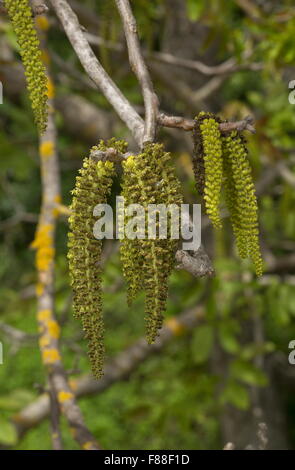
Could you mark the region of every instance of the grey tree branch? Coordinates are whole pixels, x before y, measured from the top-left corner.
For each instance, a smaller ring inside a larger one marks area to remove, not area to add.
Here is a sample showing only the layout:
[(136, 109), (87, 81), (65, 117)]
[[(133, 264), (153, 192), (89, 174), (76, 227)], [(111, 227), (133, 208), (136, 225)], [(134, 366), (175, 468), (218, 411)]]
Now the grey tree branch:
[(90, 153), (91, 158), (98, 161), (110, 161), (116, 163), (120, 163), (133, 154), (129, 152), (123, 154), (118, 151), (117, 149), (113, 148), (109, 148), (105, 151), (95, 150)]
[(126, 38), (130, 64), (132, 69), (137, 77), (141, 87), (145, 108), (145, 125), (144, 129), (143, 142), (150, 141), (154, 141), (155, 137), (157, 120), (158, 106), (158, 99), (154, 92), (153, 85), (146, 65), (141, 52), (141, 49), (137, 32), (137, 27), (135, 18), (130, 7), (129, 0), (116, 0), (117, 7), (121, 17)]
[[(214, 76), (227, 74), (242, 70), (250, 70), (257, 71), (262, 69), (262, 63), (249, 62), (249, 57), (247, 58), (245, 63), (237, 64), (235, 59), (231, 58), (218, 65), (213, 65), (211, 66), (197, 60), (184, 59), (165, 52), (149, 51), (143, 50), (142, 53), (145, 58), (149, 61), (165, 63), (166, 64), (184, 68), (195, 71), (207, 76)], [(86, 36), (90, 44), (99, 46), (101, 45), (117, 52), (123, 52), (124, 48), (121, 44), (112, 42), (90, 33), (86, 33)]]
[(181, 269), (185, 270), (191, 274), (196, 277), (212, 277), (214, 274), (214, 269), (212, 265), (211, 261), (209, 257), (202, 246), (198, 250), (190, 254), (187, 251), (179, 250), (176, 253), (176, 260), (179, 264), (178, 263), (177, 269)]
[(220, 64), (211, 66), (197, 60), (184, 59), (173, 55), (168, 53), (160, 52), (151, 52), (153, 53), (148, 53), (148, 57), (152, 60), (162, 62), (167, 64), (181, 67), (196, 71), (208, 76), (217, 75), (223, 75), (228, 73), (232, 73), (238, 70), (246, 69), (255, 71), (262, 69), (262, 64), (257, 63), (253, 63), (237, 64), (235, 59), (231, 58)]
[[(162, 127), (178, 128), (186, 131), (190, 131), (194, 129), (195, 123), (194, 119), (188, 119), (183, 117), (177, 116), (170, 116), (163, 113), (159, 113), (158, 118), (158, 122)], [(219, 127), (221, 132), (225, 133), (230, 132), (234, 130), (241, 131), (246, 130), (254, 134), (256, 131), (253, 125), (253, 119), (251, 116), (247, 116), (242, 120), (234, 122), (225, 122), (221, 123)]]
[(142, 119), (130, 104), (119, 89), (108, 75), (93, 52), (79, 23), (76, 15), (66, 0), (50, 0), (53, 7), (62, 24), (65, 31), (85, 71), (98, 87), (123, 121), (131, 131), (137, 143), (141, 145), (143, 138), (144, 128), (144, 124)]
[(49, 379), (48, 390), (49, 401), (50, 407), (50, 418), (51, 434), (52, 444), (53, 450), (62, 450), (63, 448), (62, 437), (60, 427), (60, 410), (58, 401), (54, 391), (54, 386), (52, 382), (51, 384), (51, 379)]

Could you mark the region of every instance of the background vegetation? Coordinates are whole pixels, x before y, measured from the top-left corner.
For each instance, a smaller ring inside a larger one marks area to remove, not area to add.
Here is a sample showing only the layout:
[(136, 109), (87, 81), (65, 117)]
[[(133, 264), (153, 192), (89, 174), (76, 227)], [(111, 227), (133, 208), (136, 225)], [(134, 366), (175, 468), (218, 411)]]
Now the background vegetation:
[[(237, 259), (229, 223), (217, 236), (204, 215), (202, 237), (204, 246), (213, 259), (216, 275), (211, 279), (197, 279), (182, 271), (176, 271), (171, 279), (167, 318), (174, 318), (189, 308), (201, 307), (205, 320), (191, 331), (177, 331), (174, 339), (160, 351), (141, 363), (126, 380), (118, 381), (101, 393), (84, 397), (79, 401), (88, 426), (104, 449), (220, 449), (230, 440), (239, 448), (257, 444), (258, 423), (265, 422), (267, 426), (268, 448), (295, 448), (295, 368), (288, 363), (289, 343), (295, 336), (295, 191), (295, 112), (288, 100), (289, 82), (295, 78), (295, 9), (293, 1), (255, 0), (138, 0), (130, 2), (138, 22), (140, 38), (160, 101), (160, 108), (168, 113), (192, 118), (202, 109), (217, 112), (221, 117), (232, 120), (251, 115), (255, 118), (256, 135), (247, 134), (253, 171), (259, 198), (262, 249), (266, 268), (263, 277), (256, 280), (250, 265)], [(0, 445), (17, 449), (51, 449), (51, 441), (48, 419), (32, 427), (20, 438), (12, 418), (45, 391), (46, 379), (37, 342), (34, 253), (30, 248), (35, 233), (41, 198), (37, 134), (26, 91), (15, 37), (7, 17), (2, 15), (0, 21), (0, 76), (4, 91), (4, 102), (0, 107), (1, 233), (0, 338), (4, 346), (4, 364), (0, 366)], [(53, 12), (49, 11), (50, 29), (48, 39), (56, 88), (56, 114), (62, 181), (63, 202), (68, 206), (77, 171), (90, 147), (101, 138), (124, 137), (134, 146), (129, 133), (101, 94), (86, 77)], [(110, 75), (139, 111), (143, 111), (139, 87), (129, 67), (121, 24), (113, 1), (103, 2), (86, 0), (70, 2), (90, 36), (100, 40), (92, 47)], [(139, 299), (132, 309), (127, 308), (125, 291), (115, 242), (106, 246), (107, 260), (104, 276), (104, 302), (107, 355), (112, 359), (144, 334), (143, 299)], [(62, 327), (62, 349), (65, 366), (73, 379), (90, 371), (79, 323), (72, 316), (66, 252), (67, 226), (65, 218), (58, 225), (56, 263), (56, 312)], [(174, 130), (161, 130), (159, 137), (173, 154), (176, 167), (183, 184), (187, 203), (198, 202), (191, 164), (192, 140), (189, 133)], [(159, 51), (214, 66), (230, 59), (236, 64), (227, 73), (206, 75), (192, 68), (168, 64), (157, 55)], [(62, 421), (64, 448), (78, 448)], [(118, 191), (120, 184), (116, 181), (114, 191)]]

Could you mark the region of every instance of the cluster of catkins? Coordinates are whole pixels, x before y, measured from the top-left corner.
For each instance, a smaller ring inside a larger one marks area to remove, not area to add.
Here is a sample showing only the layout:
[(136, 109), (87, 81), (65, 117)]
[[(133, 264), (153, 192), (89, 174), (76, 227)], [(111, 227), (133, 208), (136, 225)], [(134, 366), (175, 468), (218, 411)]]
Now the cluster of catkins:
[[(147, 339), (150, 344), (154, 342), (162, 325), (168, 293), (168, 280), (175, 262), (175, 253), (177, 249), (178, 240), (171, 238), (171, 223), (167, 223), (167, 239), (158, 238), (150, 239), (147, 232), (143, 234), (145, 238), (141, 238), (133, 240), (126, 237), (122, 240), (120, 251), (123, 268), (123, 272), (128, 284), (128, 300), (130, 305), (138, 292), (144, 290), (146, 295), (145, 302), (145, 315), (147, 330)], [(146, 144), (141, 154), (129, 157), (123, 164), (124, 174), (122, 184), (122, 194), (126, 205), (139, 204), (145, 209), (145, 217), (148, 217), (148, 204), (164, 204), (168, 206), (172, 204), (179, 206), (183, 201), (180, 184), (170, 163), (170, 154), (164, 151), (163, 145), (157, 144)], [(128, 227), (128, 220), (131, 216), (121, 214), (124, 219), (124, 225)]]
[[(101, 269), (100, 265), (102, 241), (95, 239), (93, 232), (95, 221), (93, 210), (96, 205), (106, 203), (111, 190), (112, 180), (115, 173), (114, 162), (96, 162), (92, 157), (86, 157), (76, 181), (71, 208), (68, 254), (71, 282), (74, 294), (74, 314), (81, 319), (88, 345), (89, 356), (93, 373), (96, 378), (101, 377), (104, 355), (101, 280)], [(149, 239), (146, 232), (143, 239), (122, 237), (120, 251), (124, 275), (128, 284), (128, 300), (130, 304), (140, 290), (145, 290), (145, 305), (148, 343), (154, 342), (161, 327), (168, 294), (168, 279), (174, 264), (178, 241), (170, 238), (169, 222), (167, 239)], [(170, 154), (165, 152), (161, 144), (146, 144), (139, 155), (128, 157), (123, 163), (122, 195), (125, 199), (125, 206), (132, 204), (140, 204), (144, 209), (146, 218), (148, 204), (182, 204), (182, 198), (180, 184), (170, 163)], [(127, 150), (125, 142), (112, 139), (106, 143), (102, 142), (91, 150), (105, 150), (109, 147), (116, 148), (121, 154)], [(126, 225), (130, 217), (123, 212), (117, 215)]]
[(43, 64), (41, 49), (34, 22), (32, 10), (28, 0), (4, 0), (4, 4), (6, 8), (14, 29), (20, 49), (20, 53), (24, 67), (27, 84), (35, 120), (38, 129), (41, 134), (46, 130), (47, 116), (47, 83), (46, 70)]
[(220, 119), (210, 113), (201, 112), (195, 119), (193, 165), (197, 188), (204, 199), (207, 213), (215, 228), (221, 228), (220, 206), (222, 186), (224, 187), (225, 201), (229, 212), (234, 235), (236, 239), (238, 252), (241, 258), (251, 258), (257, 275), (262, 275), (263, 266), (259, 243), (258, 218), (258, 209), (256, 195), (249, 162), (245, 139), (237, 130), (225, 135), (220, 132)]

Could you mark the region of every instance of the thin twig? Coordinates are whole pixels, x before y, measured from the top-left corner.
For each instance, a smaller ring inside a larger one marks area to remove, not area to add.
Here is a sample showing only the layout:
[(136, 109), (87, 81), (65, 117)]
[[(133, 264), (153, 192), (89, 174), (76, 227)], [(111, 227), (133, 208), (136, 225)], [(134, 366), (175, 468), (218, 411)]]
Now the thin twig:
[[(162, 127), (178, 128), (186, 131), (190, 131), (194, 129), (195, 125), (195, 121), (192, 119), (188, 119), (183, 117), (166, 115), (165, 113), (159, 113), (158, 118), (158, 122)], [(226, 133), (231, 132), (234, 130), (241, 131), (246, 130), (254, 134), (256, 131), (253, 125), (253, 118), (250, 116), (246, 116), (243, 120), (232, 122), (225, 122), (221, 123), (219, 127), (221, 132)]]
[(9, 339), (10, 343), (16, 343), (17, 345), (28, 344), (32, 343), (38, 339), (38, 336), (33, 334), (29, 334), (21, 330), (15, 328), (2, 322), (0, 322), (0, 331), (4, 333)]
[(153, 85), (141, 51), (141, 49), (137, 32), (137, 27), (135, 18), (130, 7), (129, 0), (116, 0), (117, 7), (121, 17), (127, 43), (130, 65), (132, 69), (137, 77), (140, 84), (145, 106), (145, 125), (144, 129), (143, 142), (150, 141), (154, 141), (155, 137), (157, 120), (158, 106), (158, 100), (154, 92)]
[(150, 53), (147, 53), (147, 55), (150, 59), (162, 62), (167, 64), (185, 68), (191, 70), (199, 72), (207, 76), (218, 75), (222, 75), (235, 72), (242, 69), (252, 70), (256, 71), (262, 69), (262, 64), (258, 63), (252, 63), (238, 64), (234, 58), (231, 58), (222, 63), (218, 65), (209, 66), (200, 61), (181, 58), (168, 53), (162, 52), (154, 52)]
[[(236, 62), (235, 58), (230, 58), (220, 64), (210, 66), (200, 61), (181, 58), (165, 52), (150, 51), (142, 50), (142, 55), (150, 62), (159, 62), (184, 68), (201, 73), (206, 76), (213, 76), (230, 74), (240, 70), (248, 70), (257, 71), (262, 69), (263, 65), (262, 63), (249, 62), (249, 57), (247, 58), (247, 62), (239, 64)], [(90, 44), (98, 46), (103, 46), (116, 52), (124, 52), (124, 47), (119, 43), (108, 41), (101, 37), (90, 33), (86, 33), (86, 36)]]
[(98, 161), (110, 161), (116, 163), (120, 163), (133, 154), (130, 153), (130, 152), (122, 154), (117, 149), (113, 148), (109, 148), (105, 151), (95, 150), (90, 153), (91, 158)]
[(257, 437), (258, 439), (258, 449), (261, 450), (266, 450), (268, 446), (269, 439), (268, 438), (268, 428), (266, 424), (267, 423), (261, 422), (258, 425)]
[(228, 442), (223, 448), (223, 450), (235, 450), (235, 446), (234, 445), (232, 442)]
[(54, 388), (54, 385), (50, 379), (49, 382), (49, 388), (48, 392), (50, 403), (50, 414), (51, 434), (52, 446), (54, 450), (62, 450), (63, 446), (62, 443), (62, 439), (60, 427), (60, 412), (59, 403), (58, 403)]

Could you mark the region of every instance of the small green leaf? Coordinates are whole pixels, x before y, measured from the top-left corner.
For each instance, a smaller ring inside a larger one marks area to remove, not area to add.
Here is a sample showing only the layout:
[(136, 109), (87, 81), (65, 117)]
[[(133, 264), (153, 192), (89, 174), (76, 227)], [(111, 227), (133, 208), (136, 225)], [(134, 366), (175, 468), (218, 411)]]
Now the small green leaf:
[(258, 344), (252, 343), (245, 346), (243, 348), (240, 354), (240, 358), (247, 361), (251, 360), (258, 355), (260, 355), (268, 353), (273, 352), (276, 348), (275, 344), (271, 342), (264, 342), (266, 343)]
[(187, 10), (188, 16), (191, 21), (197, 21), (200, 17), (204, 9), (204, 4), (203, 0), (187, 0)]
[(232, 363), (230, 369), (231, 374), (234, 378), (246, 383), (250, 385), (263, 386), (267, 385), (267, 378), (263, 372), (259, 369), (249, 362), (241, 360), (237, 360)]
[(19, 389), (14, 391), (8, 395), (4, 395), (0, 396), (0, 409), (13, 411), (21, 408), (25, 406), (33, 400), (35, 396), (33, 393), (27, 390), (21, 389)]
[(235, 336), (233, 329), (227, 324), (221, 324), (219, 328), (218, 334), (221, 346), (227, 352), (231, 354), (235, 354), (239, 352), (240, 348), (240, 346)]
[(192, 350), (193, 359), (196, 364), (200, 364), (205, 362), (209, 357), (212, 349), (214, 337), (213, 328), (209, 325), (201, 325), (196, 331), (193, 337), (191, 346)]
[(0, 443), (5, 445), (12, 446), (16, 444), (17, 440), (17, 434), (15, 426), (10, 422), (1, 417), (0, 418)]
[(228, 383), (222, 394), (221, 399), (222, 403), (229, 403), (233, 405), (238, 409), (245, 410), (249, 408), (250, 401), (248, 392), (246, 388), (240, 384), (233, 381)]

